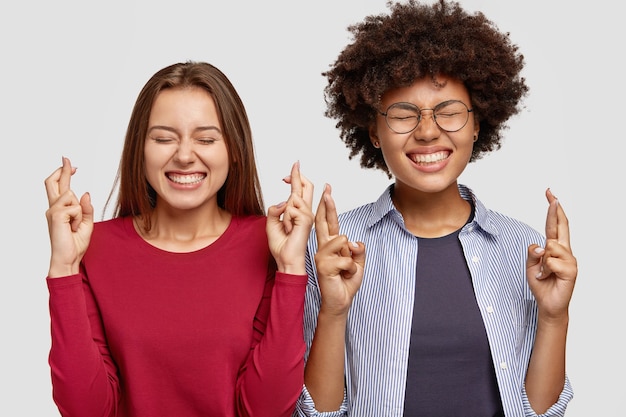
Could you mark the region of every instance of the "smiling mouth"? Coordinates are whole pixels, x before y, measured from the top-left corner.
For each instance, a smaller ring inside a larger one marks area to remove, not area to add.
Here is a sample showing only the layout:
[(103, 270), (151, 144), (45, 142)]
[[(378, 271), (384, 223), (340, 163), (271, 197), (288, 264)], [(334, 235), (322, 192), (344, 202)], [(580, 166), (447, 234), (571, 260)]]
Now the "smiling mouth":
[(448, 158), (451, 152), (446, 151), (442, 151), (428, 154), (415, 154), (411, 155), (411, 160), (419, 165), (425, 165), (440, 162)]
[(206, 176), (205, 174), (199, 174), (194, 174), (185, 175), (175, 174), (167, 174), (168, 179), (174, 183), (187, 185), (201, 182)]

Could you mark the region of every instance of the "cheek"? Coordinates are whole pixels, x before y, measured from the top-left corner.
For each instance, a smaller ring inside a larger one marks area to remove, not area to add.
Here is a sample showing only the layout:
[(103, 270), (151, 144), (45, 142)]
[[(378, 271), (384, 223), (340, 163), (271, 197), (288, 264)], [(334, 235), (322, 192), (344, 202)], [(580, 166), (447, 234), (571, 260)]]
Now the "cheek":
[(225, 146), (216, 146), (214, 147), (209, 147), (198, 152), (197, 154), (202, 161), (209, 169), (216, 170), (224, 170), (228, 171), (229, 165), (229, 155), (227, 150)]
[(155, 166), (154, 162), (147, 157), (144, 161), (144, 171), (145, 169), (144, 175), (146, 180), (153, 188), (157, 185), (158, 181), (159, 173), (160, 172)]
[(169, 154), (164, 147), (145, 146), (144, 151), (144, 174), (148, 182), (154, 187), (159, 179), (161, 171), (169, 159)]
[(144, 149), (144, 167), (146, 176), (149, 176), (149, 174), (151, 170), (154, 165), (154, 153), (150, 151), (148, 147), (147, 147), (145, 148)]
[(376, 140), (379, 144), (379, 147), (385, 157), (389, 156), (398, 152), (404, 153), (404, 149), (407, 143), (407, 137), (400, 137), (405, 135), (390, 134), (387, 132), (381, 132)]
[(455, 142), (456, 148), (456, 153), (463, 156), (463, 160), (466, 165), (472, 156), (473, 148), (475, 143), (473, 134), (472, 132), (471, 136), (462, 139)]

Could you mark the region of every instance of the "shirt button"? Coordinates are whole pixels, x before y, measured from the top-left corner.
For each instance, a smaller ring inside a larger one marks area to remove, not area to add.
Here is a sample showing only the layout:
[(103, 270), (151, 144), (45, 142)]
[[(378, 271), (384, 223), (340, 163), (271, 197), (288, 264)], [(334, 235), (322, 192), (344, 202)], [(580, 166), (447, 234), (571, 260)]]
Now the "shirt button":
[(479, 258), (478, 257), (474, 255), (472, 258), (472, 262), (477, 263), (479, 262)]
[(501, 362), (500, 364), (500, 368), (504, 370), (508, 369), (507, 368), (507, 363), (505, 362)]
[(494, 310), (493, 306), (487, 306), (486, 309), (487, 312), (491, 314), (492, 312), (493, 314)]

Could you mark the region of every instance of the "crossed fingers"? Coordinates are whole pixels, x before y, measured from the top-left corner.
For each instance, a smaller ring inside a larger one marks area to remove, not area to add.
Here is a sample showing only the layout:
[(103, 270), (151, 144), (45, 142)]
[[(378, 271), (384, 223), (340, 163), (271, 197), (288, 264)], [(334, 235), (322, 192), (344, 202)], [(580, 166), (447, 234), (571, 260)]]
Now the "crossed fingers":
[(546, 189), (546, 196), (549, 202), (548, 214), (546, 220), (546, 226), (545, 231), (546, 235), (546, 239), (555, 240), (561, 245), (569, 249), (570, 247), (569, 221), (563, 209), (559, 203), (557, 198), (553, 195), (550, 189)]
[[(290, 233), (298, 219), (298, 210), (305, 209), (309, 211), (312, 204), (313, 192), (313, 184), (305, 177), (300, 173), (300, 163), (297, 162), (292, 165), (290, 175), (285, 178), (284, 181), (291, 185), (291, 192), (285, 207), (283, 217), (283, 222), (286, 233)], [(295, 208), (297, 210), (292, 210), (291, 208)]]
[(54, 171), (45, 181), (45, 185), (49, 206), (52, 206), (59, 198), (70, 190), (71, 176), (76, 172), (76, 168), (73, 168), (68, 158), (64, 157), (62, 159), (62, 166)]

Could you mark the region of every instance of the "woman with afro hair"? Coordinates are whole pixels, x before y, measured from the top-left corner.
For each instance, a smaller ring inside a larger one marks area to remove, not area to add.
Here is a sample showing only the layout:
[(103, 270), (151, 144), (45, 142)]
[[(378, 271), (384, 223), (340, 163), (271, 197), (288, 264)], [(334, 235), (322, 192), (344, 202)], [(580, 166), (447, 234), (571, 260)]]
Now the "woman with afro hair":
[(382, 170), (394, 181), (376, 201), (337, 215), (330, 188), (325, 186), (317, 213), (315, 232), (309, 241), (307, 260), (309, 279), (305, 309), (305, 338), (307, 342), (305, 384), (295, 412), (300, 416), (399, 416), (563, 416), (573, 393), (566, 371), (565, 355), (569, 305), (579, 268), (570, 247), (568, 218), (550, 189), (545, 192), (548, 204), (545, 234), (519, 221), (486, 208), (468, 186), (457, 183), (467, 164), (500, 147), (507, 120), (518, 113), (529, 88), (520, 74), (525, 61), (517, 46), (480, 12), (469, 13), (457, 3), (444, 0), (431, 4), (410, 0), (403, 3), (388, 3), (389, 13), (369, 16), (349, 28), (354, 37), (326, 73), (327, 116), (334, 119), (352, 158), (359, 155), (362, 167)]

